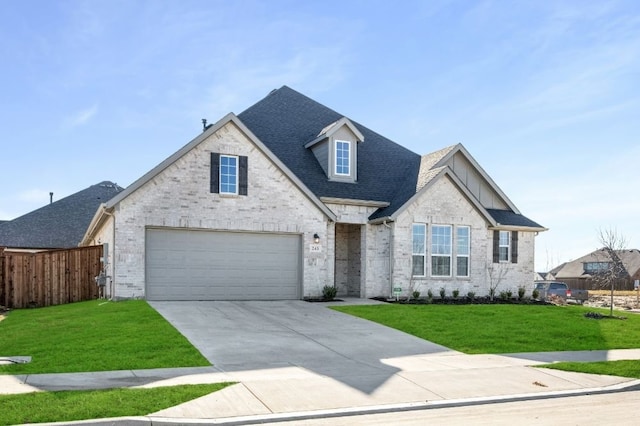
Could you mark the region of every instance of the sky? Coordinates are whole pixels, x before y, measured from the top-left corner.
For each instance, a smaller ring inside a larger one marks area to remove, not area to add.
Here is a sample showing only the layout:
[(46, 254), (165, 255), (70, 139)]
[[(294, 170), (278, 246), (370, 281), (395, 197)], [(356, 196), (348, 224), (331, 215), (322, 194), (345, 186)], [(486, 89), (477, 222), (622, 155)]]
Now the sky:
[(461, 142), (522, 213), (550, 230), (536, 236), (536, 270), (545, 271), (599, 248), (598, 231), (612, 228), (626, 239), (628, 248), (640, 247), (640, 1), (526, 0), (321, 1), (67, 0), (2, 0), (0, 14), (0, 220), (11, 220), (48, 203), (51, 191), (55, 201), (106, 179), (126, 187), (202, 132), (202, 117), (213, 123), (229, 112), (239, 113), (284, 84), (422, 155)]

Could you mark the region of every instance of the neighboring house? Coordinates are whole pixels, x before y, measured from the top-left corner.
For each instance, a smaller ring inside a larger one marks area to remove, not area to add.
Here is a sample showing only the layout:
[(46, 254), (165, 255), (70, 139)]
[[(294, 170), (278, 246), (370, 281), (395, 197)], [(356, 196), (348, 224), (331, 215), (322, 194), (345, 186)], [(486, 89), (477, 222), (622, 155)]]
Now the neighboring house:
[(17, 218), (0, 224), (0, 246), (12, 250), (21, 250), (36, 251), (49, 249), (77, 247), (81, 241), (97, 208), (124, 189), (111, 182), (104, 181), (33, 211)]
[(342, 115), (284, 86), (238, 115), (230, 113), (99, 208), (83, 240), (84, 245), (108, 243), (107, 272), (112, 279), (111, 298), (143, 297), (152, 300), (296, 299), (320, 296), (325, 285), (336, 286), (339, 296), (367, 297), (391, 296), (398, 287), (405, 296), (413, 289), (437, 292), (441, 289), (488, 294), (490, 280), (503, 280), (499, 290), (529, 285), (533, 276), (534, 236), (546, 229), (523, 215), (460, 143), (422, 157)]
[(536, 272), (534, 275), (534, 281), (551, 281), (555, 280), (555, 278), (552, 272)]
[[(565, 281), (573, 286), (579, 283), (584, 283), (580, 288), (588, 288), (592, 277), (602, 271), (610, 268), (612, 261), (611, 257), (605, 249), (599, 249), (577, 259), (563, 264), (554, 270), (556, 279), (560, 281)], [(623, 266), (624, 270), (620, 277), (626, 284), (629, 288), (633, 288), (632, 284), (634, 280), (640, 280), (640, 250), (634, 249), (616, 250), (615, 252)]]

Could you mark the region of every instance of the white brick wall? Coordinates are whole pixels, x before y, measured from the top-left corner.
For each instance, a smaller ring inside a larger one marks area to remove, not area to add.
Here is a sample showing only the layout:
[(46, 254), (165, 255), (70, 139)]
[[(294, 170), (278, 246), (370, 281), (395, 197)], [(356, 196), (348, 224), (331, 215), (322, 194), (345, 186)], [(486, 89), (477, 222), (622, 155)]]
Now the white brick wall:
[[(393, 259), (393, 286), (402, 287), (406, 296), (412, 286), (425, 295), (430, 288), (434, 295), (439, 295), (439, 290), (444, 287), (447, 295), (457, 289), (462, 297), (472, 290), (478, 296), (488, 295), (489, 291), (488, 269), (492, 264), (492, 231), (488, 230), (486, 221), (474, 207), (448, 178), (442, 178), (437, 181), (416, 201), (403, 212), (394, 224)], [(471, 226), (470, 277), (455, 277), (455, 263), (452, 263), (452, 277), (430, 277), (430, 233), (432, 225), (450, 225), (454, 227), (453, 242), (455, 251), (455, 226)], [(505, 264), (501, 266), (507, 269), (507, 274), (496, 292), (510, 290), (515, 294), (519, 285), (525, 285), (530, 292), (530, 280), (533, 275), (533, 258), (534, 232), (519, 232), (518, 264)], [(412, 278), (412, 223), (427, 223), (427, 277)]]
[[(303, 296), (318, 296), (325, 284), (333, 282), (333, 255), (333, 243), (327, 236), (333, 235), (333, 226), (319, 209), (258, 149), (232, 123), (228, 123), (122, 201), (116, 206), (114, 271), (115, 297), (120, 298), (144, 297), (145, 285), (145, 227), (196, 228), (200, 229), (295, 233), (303, 235)], [(218, 152), (223, 154), (248, 156), (248, 196), (231, 197), (210, 193), (210, 152)], [(309, 256), (309, 247), (316, 232), (324, 236), (322, 253)], [(109, 233), (106, 223), (98, 232), (101, 238)]]

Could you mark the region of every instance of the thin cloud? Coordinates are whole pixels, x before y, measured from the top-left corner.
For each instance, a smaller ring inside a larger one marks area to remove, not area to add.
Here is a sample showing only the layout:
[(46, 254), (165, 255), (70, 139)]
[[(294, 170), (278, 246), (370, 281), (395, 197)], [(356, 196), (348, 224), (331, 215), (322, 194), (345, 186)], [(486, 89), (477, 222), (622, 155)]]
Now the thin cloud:
[(82, 126), (88, 123), (98, 112), (98, 106), (99, 105), (95, 104), (90, 107), (76, 112), (66, 119), (65, 123), (65, 127), (72, 128)]

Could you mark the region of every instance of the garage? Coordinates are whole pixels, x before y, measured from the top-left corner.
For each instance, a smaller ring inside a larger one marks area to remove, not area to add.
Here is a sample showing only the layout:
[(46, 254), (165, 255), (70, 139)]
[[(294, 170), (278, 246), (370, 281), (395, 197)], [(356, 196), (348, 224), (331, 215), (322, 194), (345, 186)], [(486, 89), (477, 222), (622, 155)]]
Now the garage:
[(153, 228), (146, 230), (146, 299), (151, 300), (277, 300), (300, 298), (301, 267), (301, 235), (292, 234), (215, 231)]

